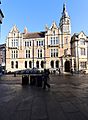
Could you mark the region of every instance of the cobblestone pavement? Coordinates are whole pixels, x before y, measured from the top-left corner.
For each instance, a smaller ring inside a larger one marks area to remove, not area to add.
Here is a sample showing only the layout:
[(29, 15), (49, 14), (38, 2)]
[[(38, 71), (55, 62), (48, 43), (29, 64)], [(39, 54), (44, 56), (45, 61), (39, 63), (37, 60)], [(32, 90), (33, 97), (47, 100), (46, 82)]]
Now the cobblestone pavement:
[(49, 80), (51, 87), (49, 91), (49, 89), (43, 90), (42, 88), (34, 87), (29, 86), (31, 85), (26, 86), (22, 86), (21, 83), (21, 76), (13, 77), (12, 75), (10, 76), (6, 75), (8, 76), (3, 76), (0, 80), (0, 120), (88, 120), (88, 75), (60, 75), (62, 76), (56, 75), (50, 75), (50, 82)]

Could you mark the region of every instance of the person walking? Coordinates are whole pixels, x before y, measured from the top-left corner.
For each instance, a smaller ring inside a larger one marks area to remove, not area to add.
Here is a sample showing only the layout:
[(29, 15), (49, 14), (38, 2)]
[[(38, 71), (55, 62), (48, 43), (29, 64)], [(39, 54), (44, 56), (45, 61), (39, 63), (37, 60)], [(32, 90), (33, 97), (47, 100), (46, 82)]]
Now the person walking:
[(47, 81), (49, 78), (49, 71), (45, 69), (44, 70), (43, 78), (44, 84), (43, 85), (43, 89), (46, 89), (46, 85), (49, 89), (50, 87), (50, 86), (47, 82)]
[(60, 67), (59, 70), (58, 69), (59, 72), (59, 76), (61, 74)]
[(71, 73), (73, 76), (73, 69), (71, 67)]

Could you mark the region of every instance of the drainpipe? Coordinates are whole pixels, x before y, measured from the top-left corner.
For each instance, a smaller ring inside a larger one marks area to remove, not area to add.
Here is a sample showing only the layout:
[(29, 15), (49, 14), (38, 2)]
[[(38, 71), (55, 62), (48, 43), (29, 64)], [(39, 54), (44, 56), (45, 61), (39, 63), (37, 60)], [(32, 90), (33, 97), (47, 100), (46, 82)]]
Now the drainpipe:
[(88, 41), (87, 43), (87, 67), (88, 65)]
[(34, 68), (34, 39), (33, 41), (33, 70)]
[(77, 41), (77, 55), (78, 67), (78, 73), (79, 71), (79, 56), (78, 45), (78, 39)]

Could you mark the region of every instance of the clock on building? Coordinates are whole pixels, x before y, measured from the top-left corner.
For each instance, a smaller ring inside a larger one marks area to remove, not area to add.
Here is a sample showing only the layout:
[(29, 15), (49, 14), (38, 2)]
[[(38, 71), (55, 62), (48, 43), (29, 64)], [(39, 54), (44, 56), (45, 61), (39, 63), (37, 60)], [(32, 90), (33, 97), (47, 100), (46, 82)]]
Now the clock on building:
[(63, 32), (69, 32), (69, 26), (63, 26)]

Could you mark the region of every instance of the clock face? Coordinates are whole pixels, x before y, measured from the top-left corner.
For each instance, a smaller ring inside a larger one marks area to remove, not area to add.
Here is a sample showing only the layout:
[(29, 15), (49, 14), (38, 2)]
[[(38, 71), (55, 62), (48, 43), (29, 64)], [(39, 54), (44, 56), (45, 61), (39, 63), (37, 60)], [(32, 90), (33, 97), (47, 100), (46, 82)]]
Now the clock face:
[(69, 32), (69, 27), (68, 26), (64, 26), (63, 28), (63, 32)]

